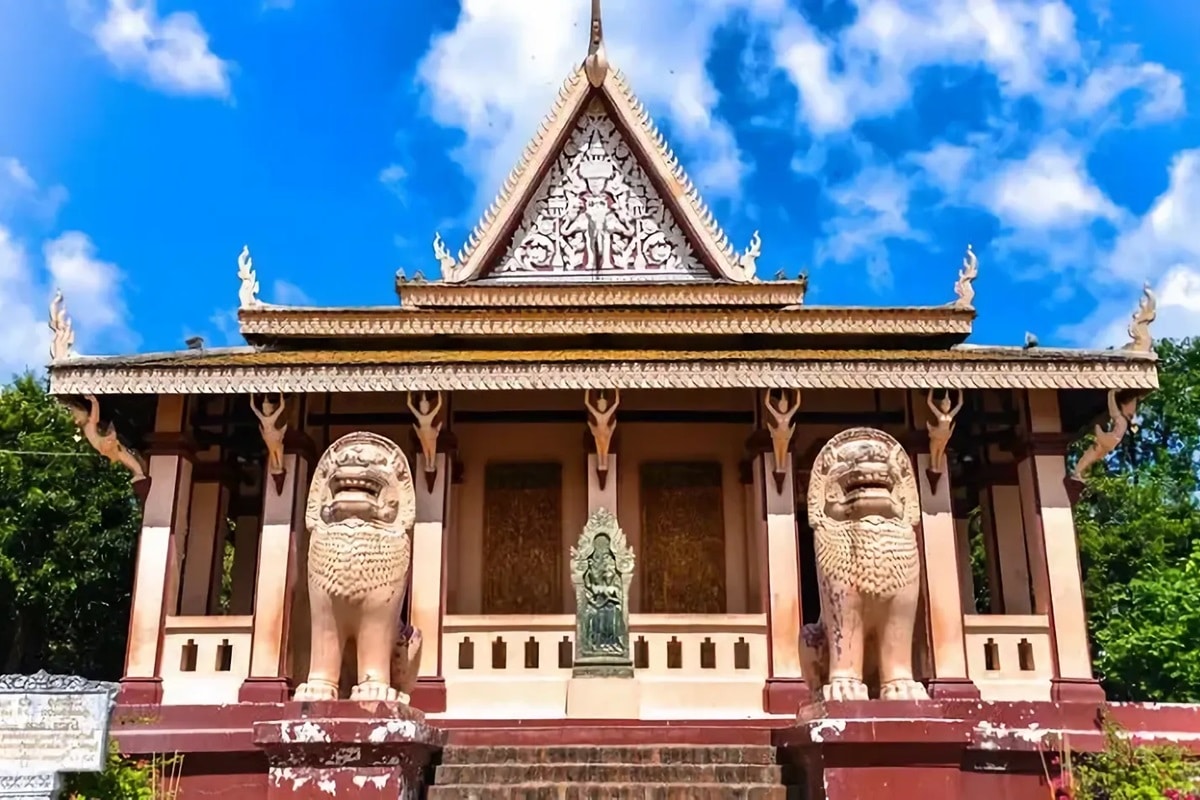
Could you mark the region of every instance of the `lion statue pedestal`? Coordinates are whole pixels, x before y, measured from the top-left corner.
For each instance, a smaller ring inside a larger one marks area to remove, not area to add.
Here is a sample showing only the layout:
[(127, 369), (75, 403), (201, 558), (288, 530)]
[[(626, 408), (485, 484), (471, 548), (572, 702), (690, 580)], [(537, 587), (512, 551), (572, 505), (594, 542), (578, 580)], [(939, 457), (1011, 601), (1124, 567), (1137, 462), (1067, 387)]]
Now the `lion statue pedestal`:
[(915, 529), (920, 515), (917, 484), (910, 460), (900, 443), (885, 432), (868, 428), (853, 428), (836, 435), (822, 448), (814, 463), (807, 496), (810, 525), (813, 530), (821, 609), (820, 622), (802, 627), (800, 646), (803, 675), (815, 698), (827, 701), (898, 700), (928, 700), (926, 689), (913, 678), (913, 638), (920, 588), (920, 555)]

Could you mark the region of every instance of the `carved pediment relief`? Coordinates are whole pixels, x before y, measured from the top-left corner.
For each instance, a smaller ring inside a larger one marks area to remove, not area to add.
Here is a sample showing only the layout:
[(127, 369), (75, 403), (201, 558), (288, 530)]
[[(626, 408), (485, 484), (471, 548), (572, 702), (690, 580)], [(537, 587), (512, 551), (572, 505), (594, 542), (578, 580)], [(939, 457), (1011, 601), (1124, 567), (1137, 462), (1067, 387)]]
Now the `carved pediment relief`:
[(584, 111), (526, 208), (504, 255), (485, 278), (498, 281), (554, 279), (611, 280), (689, 280), (710, 278), (669, 207), (657, 191), (618, 127), (597, 98)]

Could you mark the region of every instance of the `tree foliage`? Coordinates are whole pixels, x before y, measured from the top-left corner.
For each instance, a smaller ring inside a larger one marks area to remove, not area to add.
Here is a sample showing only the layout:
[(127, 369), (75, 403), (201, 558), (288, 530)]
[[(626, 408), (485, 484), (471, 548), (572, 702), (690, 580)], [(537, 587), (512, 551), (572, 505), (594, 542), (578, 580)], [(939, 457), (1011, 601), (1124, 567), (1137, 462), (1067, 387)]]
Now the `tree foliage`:
[(140, 513), (126, 472), (102, 459), (81, 439), (68, 411), (48, 395), (44, 384), (27, 374), (0, 390), (0, 608), (7, 610), (0, 618), (0, 672), (31, 672), (41, 669), (101, 679), (118, 679), (122, 671), (134, 562), (133, 550)]
[(1111, 699), (1200, 702), (1200, 654), (1194, 646), (1200, 639), (1200, 602), (1196, 600), (1200, 563), (1200, 340), (1164, 341), (1158, 343), (1160, 389), (1143, 400), (1139, 408), (1139, 423), (1104, 464), (1096, 466), (1088, 477), (1088, 488), (1076, 511), (1094, 660)]

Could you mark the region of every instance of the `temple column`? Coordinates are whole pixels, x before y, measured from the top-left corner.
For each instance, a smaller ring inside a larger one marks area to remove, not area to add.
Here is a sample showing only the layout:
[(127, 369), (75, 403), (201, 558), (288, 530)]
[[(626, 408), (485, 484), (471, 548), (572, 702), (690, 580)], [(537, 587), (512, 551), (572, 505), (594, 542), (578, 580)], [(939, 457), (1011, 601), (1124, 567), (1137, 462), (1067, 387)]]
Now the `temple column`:
[(798, 536), (795, 520), (794, 474), (791, 463), (786, 463), (781, 489), (775, 478), (771, 452), (766, 452), (756, 458), (755, 475), (756, 487), (764, 496), (769, 667), (769, 675), (764, 693), (764, 707), (769, 714), (794, 714), (810, 695), (803, 679), (800, 664), (799, 640), (801, 623)]
[(922, 539), (922, 564), (926, 593), (933, 672), (929, 685), (930, 696), (934, 698), (978, 698), (980, 693), (968, 676), (963, 621), (963, 597), (960, 567), (963, 559), (958, 546), (959, 537), (952, 510), (952, 495), (949, 474), (932, 475), (937, 483), (931, 483), (931, 455), (927, 452), (918, 452), (915, 461), (920, 496)]
[(297, 581), (306, 579), (297, 572), (299, 543), (303, 540), (304, 516), (311, 460), (311, 444), (306, 437), (288, 435), (284, 459), (285, 474), (281, 489), (277, 491), (271, 476), (264, 475), (264, 501), (259, 544), (249, 676), (240, 689), (239, 700), (246, 702), (282, 702), (288, 699), (290, 692), (286, 663), (290, 616)]
[(413, 531), (410, 608), (411, 625), (422, 633), (422, 645), (417, 684), (412, 697), (412, 704), (428, 712), (444, 712), (446, 708), (446, 689), (442, 669), (442, 625), (445, 608), (446, 545), (445, 539), (451, 460), (446, 453), (435, 453), (431, 465), (423, 453), (417, 453), (415, 474), (416, 519)]
[(1028, 437), (1018, 462), (1022, 506), (1029, 546), (1035, 613), (1048, 613), (1050, 617), (1057, 676), (1052, 682), (1052, 699), (1060, 701), (1103, 702), (1106, 696), (1098, 681), (1093, 677), (1077, 541), (1073, 520), (1073, 511), (1065, 483), (1067, 441), (1062, 432), (1057, 393), (1053, 390), (1028, 390), (1024, 406), (1025, 426)]
[(148, 452), (149, 490), (145, 500), (141, 530), (138, 540), (124, 676), (121, 682), (120, 701), (125, 704), (156, 704), (161, 702), (163, 691), (159, 671), (165, 618), (173, 609), (179, 582), (179, 552), (189, 519), (194, 450), (184, 436), (187, 397), (183, 395), (165, 395), (158, 398), (154, 432)]

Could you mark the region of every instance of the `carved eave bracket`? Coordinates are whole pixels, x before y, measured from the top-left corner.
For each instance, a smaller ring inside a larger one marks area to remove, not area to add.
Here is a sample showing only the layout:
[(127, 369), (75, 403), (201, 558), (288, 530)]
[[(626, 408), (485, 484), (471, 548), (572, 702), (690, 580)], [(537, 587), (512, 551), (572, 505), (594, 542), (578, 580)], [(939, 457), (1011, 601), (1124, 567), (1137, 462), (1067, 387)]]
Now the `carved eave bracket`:
[(240, 280), (239, 297), (239, 308), (253, 308), (262, 305), (258, 297), (260, 286), (253, 266), (253, 262), (247, 245), (245, 245), (238, 257), (238, 276)]
[[(432, 491), (436, 483), (438, 468), (437, 456), (444, 426), (444, 419), (438, 419), (444, 407), (444, 397), (441, 391), (415, 393), (410, 391), (407, 396), (407, 405), (414, 417), (413, 430), (423, 457), (425, 478), (428, 491)], [(414, 403), (414, 394), (418, 395)]]
[(966, 310), (974, 310), (974, 303), (975, 291), (972, 283), (978, 276), (978, 260), (973, 250), (972, 245), (968, 244), (962, 267), (959, 272), (954, 289), (957, 298), (951, 304), (952, 308)]
[(766, 426), (771, 438), (772, 452), (772, 472), (777, 493), (783, 493), (787, 474), (787, 468), (791, 458), (791, 444), (795, 431), (795, 424), (793, 420), (800, 407), (801, 394), (799, 389), (780, 389), (776, 398), (770, 390), (764, 395), (764, 406), (767, 413)]
[(251, 410), (259, 420), (260, 433), (267, 453), (267, 472), (271, 477), (277, 495), (282, 493), (287, 474), (285, 458), (285, 441), (288, 431), (288, 424), (285, 416), (287, 407), (286, 398), (281, 394), (277, 404), (267, 396), (258, 405), (253, 394), (249, 399)]
[(66, 311), (65, 302), (62, 291), (57, 289), (49, 307), (49, 327), (52, 333), (50, 353), (52, 363), (62, 361), (76, 356), (74, 349), (75, 336), (71, 320)]
[(588, 426), (595, 447), (597, 478), (601, 491), (606, 488), (609, 466), (609, 457), (612, 451), (617, 424), (616, 412), (620, 402), (620, 389), (613, 389), (611, 401), (606, 390), (597, 390), (593, 401), (593, 390), (585, 390), (584, 402), (588, 417)]
[(72, 402), (66, 404), (76, 424), (83, 436), (97, 453), (113, 463), (123, 467), (130, 472), (132, 486), (140, 501), (144, 503), (150, 489), (150, 482), (145, 461), (141, 455), (120, 441), (115, 426), (110, 422), (104, 424), (101, 420), (99, 402), (95, 395), (88, 394), (85, 398), (88, 404), (87, 408)]
[(1122, 348), (1128, 352), (1149, 353), (1153, 351), (1153, 340), (1150, 330), (1150, 325), (1156, 318), (1156, 311), (1157, 305), (1156, 298), (1148, 283), (1143, 286), (1142, 296), (1137, 309), (1133, 315), (1131, 323), (1127, 329), (1131, 340)]
[(1115, 450), (1130, 429), (1136, 430), (1135, 418), (1138, 400), (1138, 395), (1133, 395), (1121, 403), (1118, 399), (1118, 390), (1109, 390), (1107, 397), (1108, 413), (1107, 427), (1103, 424), (1096, 424), (1093, 431), (1093, 441), (1079, 458), (1070, 474), (1063, 480), (1072, 504), (1077, 503), (1086, 485), (1086, 473), (1093, 465), (1102, 461)]
[(932, 420), (926, 422), (929, 444), (929, 466), (926, 472), (932, 494), (937, 494), (941, 476), (948, 471), (947, 454), (948, 445), (955, 431), (955, 418), (962, 408), (965, 396), (961, 390), (957, 390), (957, 398), (952, 402), (953, 390), (944, 390), (939, 400), (935, 401), (935, 390), (931, 389), (927, 392), (926, 401)]

